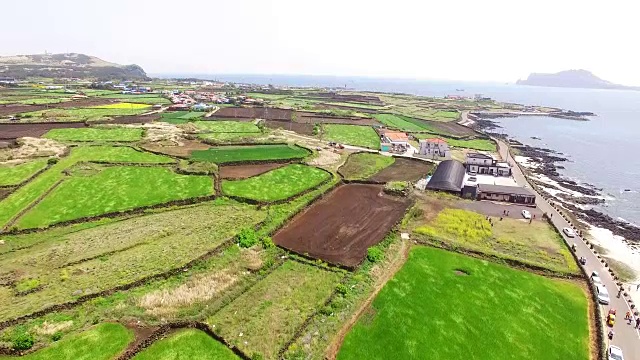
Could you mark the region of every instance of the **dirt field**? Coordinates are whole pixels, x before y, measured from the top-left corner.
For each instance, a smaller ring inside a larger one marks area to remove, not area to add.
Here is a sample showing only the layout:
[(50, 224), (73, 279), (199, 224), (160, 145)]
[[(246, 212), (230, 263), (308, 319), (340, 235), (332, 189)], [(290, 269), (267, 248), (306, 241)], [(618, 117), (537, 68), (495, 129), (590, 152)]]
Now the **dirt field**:
[(375, 114), (379, 112), (377, 110), (358, 107), (354, 107), (342, 105), (337, 105), (329, 103), (322, 103), (315, 106), (315, 109), (328, 109), (351, 110), (356, 111), (360, 113), (371, 114)]
[(24, 112), (37, 111), (46, 109), (46, 106), (42, 105), (34, 105), (12, 104), (5, 104), (0, 106), (0, 117), (2, 117), (13, 114)]
[(241, 165), (221, 166), (219, 170), (221, 178), (226, 179), (242, 179), (258, 175), (277, 168), (287, 165), (288, 164), (276, 163), (267, 163), (265, 164)]
[[(149, 123), (160, 119), (160, 114), (153, 114), (151, 115), (143, 115), (123, 116), (115, 117), (110, 121), (106, 121), (103, 123), (114, 124), (124, 124)], [(99, 123), (98, 121), (94, 123)]]
[(267, 120), (265, 126), (271, 129), (279, 129), (290, 130), (300, 134), (309, 135), (313, 135), (313, 124), (309, 123), (301, 123), (289, 121), (271, 120)]
[(429, 121), (424, 121), (433, 127), (437, 129), (455, 136), (467, 136), (478, 135), (473, 130), (465, 126), (459, 125), (456, 121), (451, 122)]
[(181, 140), (181, 146), (172, 142), (168, 141), (162, 142), (154, 142), (148, 143), (141, 145), (141, 148), (154, 152), (158, 152), (172, 156), (181, 157), (187, 158), (191, 156), (191, 152), (195, 150), (206, 150), (211, 146), (198, 141), (192, 140)]
[(291, 120), (292, 110), (272, 108), (255, 108), (233, 107), (228, 107), (226, 108), (222, 108), (212, 114), (211, 118), (248, 118), (253, 119), (258, 118), (270, 120), (282, 120), (286, 121)]
[(434, 168), (434, 164), (419, 160), (413, 160), (402, 158), (396, 158), (394, 163), (390, 166), (382, 170), (368, 179), (377, 182), (402, 181), (416, 181), (423, 177)]
[(12, 189), (6, 188), (0, 188), (0, 200), (6, 197), (11, 193)]
[(410, 199), (382, 195), (382, 187), (375, 185), (349, 184), (340, 187), (302, 213), (298, 215), (284, 228), (273, 236), (275, 243), (300, 254), (307, 254), (334, 264), (339, 264), (354, 268), (365, 258), (368, 248), (382, 240), (391, 228), (403, 215), (410, 204)]
[(64, 122), (56, 123), (50, 122), (52, 123), (0, 123), (0, 140), (14, 139), (22, 137), (40, 137), (51, 129), (58, 128), (80, 128), (88, 126), (84, 122), (62, 123)]
[(374, 119), (343, 117), (323, 116), (322, 114), (314, 113), (302, 112), (298, 112), (297, 115), (296, 122), (310, 124), (320, 123), (335, 124), (342, 124), (365, 125), (383, 125)]
[(0, 117), (19, 113), (37, 111), (55, 108), (67, 109), (68, 108), (98, 106), (108, 104), (114, 102), (118, 102), (113, 99), (106, 99), (86, 98), (88, 99), (83, 99), (45, 105), (32, 105), (14, 104), (0, 105)]

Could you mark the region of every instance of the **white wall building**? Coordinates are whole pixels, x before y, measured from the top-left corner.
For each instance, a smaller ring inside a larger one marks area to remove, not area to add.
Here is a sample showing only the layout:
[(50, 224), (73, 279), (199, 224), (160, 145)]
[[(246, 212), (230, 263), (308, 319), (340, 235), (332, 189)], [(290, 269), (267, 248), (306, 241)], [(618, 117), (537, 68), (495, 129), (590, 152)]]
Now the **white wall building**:
[(450, 159), (451, 157), (450, 149), (448, 145), (444, 140), (436, 138), (421, 140), (419, 142), (419, 155), (429, 158), (434, 159)]

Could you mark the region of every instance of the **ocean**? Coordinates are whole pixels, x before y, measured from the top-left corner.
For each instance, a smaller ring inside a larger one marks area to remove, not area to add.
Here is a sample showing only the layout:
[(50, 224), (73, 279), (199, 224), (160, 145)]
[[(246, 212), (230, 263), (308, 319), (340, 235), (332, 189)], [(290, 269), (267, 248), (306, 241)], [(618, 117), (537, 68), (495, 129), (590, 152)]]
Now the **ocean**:
[[(404, 93), (417, 95), (442, 97), (450, 94), (470, 96), (480, 93), (499, 101), (533, 105), (543, 105), (577, 111), (589, 111), (598, 115), (587, 121), (576, 121), (545, 117), (525, 117), (501, 119), (497, 120), (505, 133), (527, 145), (548, 148), (562, 153), (569, 161), (562, 163), (565, 168), (558, 171), (564, 176), (580, 183), (588, 183), (602, 189), (607, 202), (597, 208), (610, 216), (640, 225), (640, 91), (553, 88), (526, 86), (510, 84), (443, 81), (432, 81), (354, 77), (263, 75), (191, 75), (193, 77), (241, 83), (282, 85), (287, 86), (341, 87), (357, 90)], [(542, 140), (536, 140), (531, 137), (537, 137)]]

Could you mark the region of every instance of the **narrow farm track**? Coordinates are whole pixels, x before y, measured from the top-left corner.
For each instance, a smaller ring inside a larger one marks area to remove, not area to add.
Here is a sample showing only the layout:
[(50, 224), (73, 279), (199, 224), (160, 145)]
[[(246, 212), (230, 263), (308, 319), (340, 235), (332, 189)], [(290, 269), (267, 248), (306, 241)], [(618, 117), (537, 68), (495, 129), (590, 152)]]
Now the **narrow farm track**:
[(383, 274), (376, 283), (374, 290), (364, 302), (360, 306), (347, 322), (346, 321), (335, 337), (325, 352), (325, 359), (331, 360), (335, 360), (345, 337), (349, 332), (363, 313), (370, 307), (373, 301), (384, 286), (401, 268), (407, 260), (411, 246), (407, 240), (400, 240), (400, 248), (394, 255), (393, 259), (384, 270)]

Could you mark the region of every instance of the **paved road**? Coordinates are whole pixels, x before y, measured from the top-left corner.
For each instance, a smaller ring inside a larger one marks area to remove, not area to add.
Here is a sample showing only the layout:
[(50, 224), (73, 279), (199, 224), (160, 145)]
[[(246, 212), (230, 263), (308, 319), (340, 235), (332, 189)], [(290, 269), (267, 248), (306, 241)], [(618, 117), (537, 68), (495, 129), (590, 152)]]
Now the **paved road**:
[[(617, 298), (617, 286), (607, 270), (584, 242), (579, 238), (568, 238), (563, 234), (564, 240), (569, 244), (576, 244), (577, 248), (576, 253), (578, 257), (583, 256), (588, 260), (585, 269), (589, 275), (593, 270), (598, 272), (604, 284), (610, 293), (611, 301), (610, 305), (601, 307), (603, 315), (606, 315), (611, 308), (616, 309), (618, 318), (613, 329), (615, 333), (613, 340), (610, 344), (617, 346), (623, 349), (625, 360), (640, 360), (640, 331), (635, 329), (624, 320), (625, 313), (629, 310), (628, 304), (623, 297)], [(514, 178), (519, 185), (530, 187), (524, 175), (511, 156), (508, 150), (508, 145), (501, 141), (497, 140), (499, 147), (500, 156), (513, 166), (513, 174)], [(552, 215), (552, 222), (554, 226), (560, 230), (565, 227), (570, 227), (570, 225), (544, 198), (537, 194), (536, 203), (540, 209), (548, 214)], [(605, 328), (605, 337), (608, 332), (608, 328)], [(606, 338), (608, 346), (610, 342)]]

